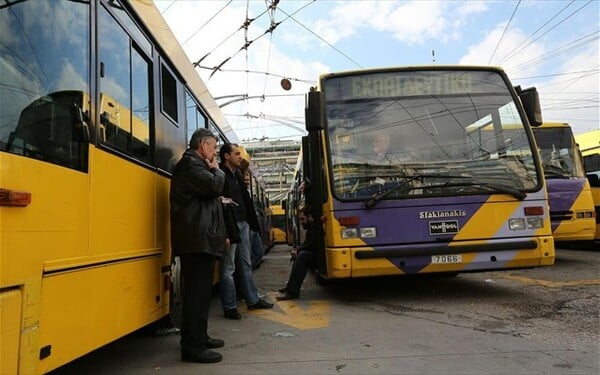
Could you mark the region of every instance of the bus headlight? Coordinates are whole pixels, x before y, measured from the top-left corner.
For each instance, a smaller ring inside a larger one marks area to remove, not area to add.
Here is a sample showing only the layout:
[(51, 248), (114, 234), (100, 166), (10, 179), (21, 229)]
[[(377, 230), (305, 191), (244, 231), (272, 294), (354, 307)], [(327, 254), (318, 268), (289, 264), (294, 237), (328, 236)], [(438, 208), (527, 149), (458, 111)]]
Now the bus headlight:
[(511, 218), (513, 219), (509, 219), (509, 229), (512, 230), (516, 231), (517, 230), (525, 230), (526, 228), (526, 223), (524, 218)]
[(528, 217), (527, 220), (527, 228), (530, 229), (538, 229), (543, 228), (543, 217), (537, 216), (535, 217)]
[(580, 212), (576, 212), (576, 219), (591, 218), (595, 217), (594, 216), (592, 211), (578, 211)]
[(377, 235), (376, 227), (361, 227), (360, 230), (360, 237), (363, 238), (375, 238)]
[(357, 238), (358, 236), (358, 232), (357, 228), (342, 228), (341, 233), (342, 240), (343, 239)]

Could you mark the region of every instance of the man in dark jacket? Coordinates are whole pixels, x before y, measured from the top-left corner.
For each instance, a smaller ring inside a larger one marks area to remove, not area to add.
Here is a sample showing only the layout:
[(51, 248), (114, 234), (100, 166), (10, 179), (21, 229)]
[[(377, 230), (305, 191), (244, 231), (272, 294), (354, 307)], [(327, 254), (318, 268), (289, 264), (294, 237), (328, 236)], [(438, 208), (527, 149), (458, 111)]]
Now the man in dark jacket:
[(308, 271), (309, 267), (314, 266), (316, 259), (314, 237), (314, 221), (312, 213), (308, 205), (301, 209), (299, 216), (299, 220), (306, 231), (304, 240), (301, 245), (297, 248), (292, 249), (292, 258), (294, 262), (288, 281), (285, 287), (279, 289), (280, 294), (275, 298), (278, 300), (287, 300), (299, 298), (301, 286)]
[(220, 197), (225, 180), (225, 174), (219, 167), (215, 157), (217, 149), (217, 138), (208, 129), (198, 129), (192, 135), (188, 149), (174, 168), (171, 180), (170, 203), (171, 244), (173, 256), (179, 256), (181, 267), (182, 301), (181, 354), (182, 361), (207, 363), (222, 361), (222, 355), (209, 349), (224, 346), (223, 340), (209, 337), (207, 330), (209, 307), (212, 291), (212, 284), (216, 258), (224, 254), (226, 243), (226, 231)]
[[(226, 173), (226, 179), (222, 194), (225, 198), (230, 198), (233, 204), (227, 208), (232, 211), (232, 215), (226, 215), (232, 222), (227, 224), (229, 238), (240, 238), (238, 243), (232, 243), (230, 249), (222, 259), (219, 286), (222, 307), (224, 311), (224, 316), (229, 319), (242, 319), (241, 315), (237, 309), (236, 292), (234, 277), (236, 269), (236, 263), (241, 268), (239, 274), (239, 288), (243, 295), (249, 310), (273, 308), (272, 304), (260, 297), (252, 277), (252, 268), (250, 251), (249, 222), (254, 221), (258, 225), (256, 214), (250, 197), (244, 183), (243, 178), (239, 170), (242, 158), (240, 149), (236, 144), (226, 143), (220, 147), (219, 155), (221, 160), (221, 169)], [(239, 258), (237, 263), (235, 258)]]

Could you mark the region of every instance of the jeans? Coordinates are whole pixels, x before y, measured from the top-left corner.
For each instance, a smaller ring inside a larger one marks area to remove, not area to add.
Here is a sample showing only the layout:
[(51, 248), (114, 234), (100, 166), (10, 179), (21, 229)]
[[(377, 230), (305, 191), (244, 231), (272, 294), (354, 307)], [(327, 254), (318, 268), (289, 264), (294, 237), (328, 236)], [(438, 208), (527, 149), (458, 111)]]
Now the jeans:
[(236, 268), (236, 257), (239, 257), (238, 263), (241, 268), (241, 272), (239, 272), (239, 289), (243, 295), (247, 305), (253, 305), (259, 301), (258, 291), (252, 278), (251, 254), (249, 231), (249, 224), (245, 221), (237, 222), (240, 235), (241, 243), (233, 244), (222, 259), (220, 279), (220, 290), (221, 304), (224, 311), (237, 308), (236, 299), (236, 290), (235, 286), (234, 275)]
[(261, 262), (264, 255), (264, 251), (261, 238), (258, 232), (251, 230), (250, 231), (251, 255), (251, 259), (252, 269), (255, 269)]

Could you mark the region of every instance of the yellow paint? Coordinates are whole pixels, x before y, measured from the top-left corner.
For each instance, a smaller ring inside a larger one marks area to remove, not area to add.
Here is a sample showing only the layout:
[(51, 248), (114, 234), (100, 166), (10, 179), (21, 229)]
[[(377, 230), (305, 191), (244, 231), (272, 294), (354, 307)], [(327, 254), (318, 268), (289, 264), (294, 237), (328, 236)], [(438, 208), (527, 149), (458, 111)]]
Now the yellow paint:
[(20, 333), (22, 294), (20, 289), (14, 289), (0, 293), (0, 338), (2, 339), (0, 347), (0, 374), (13, 374), (17, 373), (18, 363), (18, 356)]
[[(302, 330), (324, 328), (329, 326), (329, 303), (324, 301), (287, 300), (289, 301), (277, 301), (276, 305), (273, 309), (257, 310), (251, 310), (245, 311), (249, 314)], [(306, 304), (309, 308), (305, 308)]]
[(539, 279), (535, 279), (523, 276), (513, 275), (502, 275), (498, 277), (510, 280), (517, 281), (528, 284), (537, 285), (547, 287), (561, 287), (570, 286), (591, 285), (600, 284), (600, 279), (582, 280), (565, 281), (559, 282)]

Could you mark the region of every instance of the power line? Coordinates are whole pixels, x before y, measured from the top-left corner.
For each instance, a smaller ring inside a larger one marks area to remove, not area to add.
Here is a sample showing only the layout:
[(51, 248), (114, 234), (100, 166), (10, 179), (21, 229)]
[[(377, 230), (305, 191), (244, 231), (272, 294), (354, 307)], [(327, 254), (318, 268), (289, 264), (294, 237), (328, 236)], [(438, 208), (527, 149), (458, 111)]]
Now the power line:
[(508, 22), (505, 27), (503, 32), (488, 62), (488, 66), (490, 64), (502, 40), (514, 16), (521, 2), (521, 0), (519, 0), (515, 7), (511, 16)]
[(516, 47), (508, 54), (499, 61), (498, 61), (497, 65), (501, 65), (503, 62), (511, 57), (518, 51), (521, 46), (535, 35), (539, 31), (559, 15), (572, 4), (575, 0), (572, 0), (571, 2), (564, 7), (530, 35), (530, 36), (525, 39)]
[(320, 40), (336, 51), (360, 68), (362, 68), (362, 66), (343, 52), (321, 37), (297, 20), (290, 15), (289, 15), (284, 11), (282, 9), (280, 10), (299, 25), (312, 34)]
[(218, 10), (216, 14), (215, 14), (196, 30), (182, 43), (182, 46), (186, 44), (189, 41), (204, 27), (209, 23), (218, 15), (228, 6), (230, 5), (233, 0), (229, 0), (222, 8)]
[(527, 44), (517, 51), (513, 51), (513, 55), (516, 53), (521, 52), (522, 50), (535, 42), (557, 27), (578, 12), (593, 2), (593, 0), (589, 0), (588, 2), (580, 7), (564, 18), (545, 32), (536, 38), (532, 40)]

